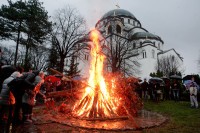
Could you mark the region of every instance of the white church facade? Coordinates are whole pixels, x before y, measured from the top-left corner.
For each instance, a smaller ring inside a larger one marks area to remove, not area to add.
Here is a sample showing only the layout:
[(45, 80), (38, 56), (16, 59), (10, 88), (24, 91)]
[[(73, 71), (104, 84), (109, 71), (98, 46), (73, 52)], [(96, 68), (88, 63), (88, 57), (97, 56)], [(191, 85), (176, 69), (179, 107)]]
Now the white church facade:
[[(183, 60), (181, 56), (175, 51), (175, 49), (164, 50), (164, 42), (160, 37), (149, 32), (143, 27), (142, 26), (139, 20), (131, 13), (130, 12), (123, 9), (115, 9), (108, 12), (96, 23), (95, 28), (98, 29), (104, 39), (102, 42), (102, 44), (107, 46), (110, 47), (110, 43), (112, 43), (114, 35), (126, 41), (130, 44), (129, 47), (132, 47), (133, 51), (131, 51), (135, 53), (135, 56), (130, 58), (129, 61), (132, 60), (136, 60), (140, 64), (138, 68), (139, 73), (135, 73), (135, 72), (130, 75), (143, 78), (148, 77), (149, 77), (150, 73), (155, 72), (156, 72), (155, 66), (160, 58), (171, 55), (178, 59), (179, 63), (183, 65)], [(87, 78), (89, 66), (89, 54), (87, 51), (84, 56), (83, 60), (79, 61), (79, 70), (82, 70), (81, 71), (80, 75)]]

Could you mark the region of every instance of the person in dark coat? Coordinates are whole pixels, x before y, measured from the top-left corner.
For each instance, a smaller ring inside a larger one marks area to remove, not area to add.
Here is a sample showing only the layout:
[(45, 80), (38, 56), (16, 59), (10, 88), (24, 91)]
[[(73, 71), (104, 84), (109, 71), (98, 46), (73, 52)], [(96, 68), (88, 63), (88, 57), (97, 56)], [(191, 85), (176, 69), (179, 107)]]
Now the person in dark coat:
[(172, 89), (173, 97), (176, 103), (179, 99), (179, 95), (180, 85), (177, 80), (174, 80), (173, 84), (172, 85)]
[(23, 122), (26, 123), (32, 123), (32, 115), (33, 115), (32, 113), (33, 107), (35, 104), (35, 99), (37, 94), (40, 94), (44, 99), (46, 98), (45, 95), (40, 92), (40, 89), (43, 82), (44, 84), (44, 73), (41, 71), (38, 76), (36, 76), (34, 81), (33, 83), (35, 86), (34, 90), (25, 90), (27, 91), (23, 94), (22, 99), (22, 104), (23, 118)]
[(147, 81), (146, 80), (145, 78), (144, 81), (141, 85), (142, 90), (143, 92), (144, 100), (148, 100), (148, 91), (149, 85)]
[(15, 89), (13, 89), (13, 93), (15, 97), (16, 101), (16, 104), (14, 113), (13, 124), (19, 124), (23, 122), (22, 119), (22, 115), (21, 117), (20, 111), (22, 108), (22, 97), (26, 90), (33, 90), (35, 86), (33, 83), (35, 78), (39, 73), (39, 71), (35, 71), (31, 72), (23, 73), (23, 77), (22, 75), (21, 77), (17, 79), (16, 83), (12, 83)]
[(165, 96), (165, 100), (171, 100), (171, 87), (170, 80), (166, 80), (165, 85), (165, 93), (164, 91)]
[(10, 89), (7, 84), (11, 82), (12, 80), (16, 79), (16, 78), (21, 76), (20, 72), (16, 71), (15, 72), (11, 74), (11, 76), (4, 80), (2, 87), (2, 89), (0, 93), (0, 121), (1, 127), (2, 125), (1, 129), (5, 131), (3, 132), (9, 132), (9, 128), (12, 121), (14, 109), (15, 102), (15, 98), (13, 94), (10, 90)]

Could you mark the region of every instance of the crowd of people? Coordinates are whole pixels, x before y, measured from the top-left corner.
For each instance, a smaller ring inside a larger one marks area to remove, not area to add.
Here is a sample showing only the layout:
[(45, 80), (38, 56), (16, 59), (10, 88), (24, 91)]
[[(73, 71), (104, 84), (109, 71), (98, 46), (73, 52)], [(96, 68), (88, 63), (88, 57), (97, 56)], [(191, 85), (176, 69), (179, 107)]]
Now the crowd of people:
[[(24, 72), (24, 69), (21, 67), (2, 66), (0, 70), (0, 129), (4, 132), (8, 132), (11, 124), (33, 123), (33, 108), (35, 104), (36, 95), (39, 94), (44, 100), (48, 92), (65, 90), (68, 88), (73, 88), (74, 84), (66, 80), (56, 79), (54, 83), (50, 78), (45, 80), (45, 75), (43, 71), (31, 70), (27, 72)], [(159, 80), (151, 80), (144, 79), (144, 81), (137, 84), (136, 91), (140, 97), (146, 101), (151, 100), (158, 102), (161, 100), (169, 100), (173, 99), (177, 103), (180, 99), (180, 91), (183, 86), (180, 80), (164, 80), (164, 82), (160, 82)], [(198, 108), (197, 94), (198, 92), (197, 85), (193, 77), (189, 86), (184, 86), (186, 91), (188, 91), (190, 96), (191, 108)], [(9, 71), (5, 70), (9, 67)]]
[[(34, 71), (30, 70), (29, 72), (24, 72), (24, 69), (21, 67), (17, 67), (14, 69), (13, 67), (13, 73), (11, 69), (9, 72), (5, 71), (1, 71), (1, 76), (0, 81), (1, 79), (0, 100), (0, 129), (4, 132), (8, 132), (11, 124), (32, 123), (32, 112), (35, 101), (36, 94), (40, 94), (43, 98), (46, 98), (44, 94), (40, 92), (41, 85), (44, 83), (44, 72), (40, 71)], [(7, 74), (7, 77), (3, 75), (10, 73), (11, 73), (9, 77)], [(21, 112), (22, 110), (22, 114), (21, 116)]]
[(1, 131), (6, 132), (10, 131), (9, 130), (10, 125), (13, 124), (17, 125), (25, 123), (25, 124), (29, 124), (33, 122), (33, 108), (37, 100), (37, 103), (43, 103), (46, 101), (46, 97), (51, 92), (67, 90), (75, 87), (76, 84), (75, 81), (71, 80), (66, 77), (62, 75), (45, 75), (43, 71), (33, 70), (29, 70), (29, 71), (25, 73), (23, 68), (19, 66), (18, 67), (14, 67), (9, 65), (4, 65), (0, 66), (0, 130), (1, 128), (0, 133)]
[(163, 80), (149, 80), (149, 82), (147, 82), (147, 79), (144, 79), (144, 81), (138, 84), (136, 90), (140, 98), (144, 99), (146, 101), (150, 99), (156, 102), (158, 102), (162, 100), (173, 100), (177, 103), (180, 99), (181, 101), (181, 93), (182, 95), (183, 91), (187, 91), (189, 96), (190, 96), (191, 108), (198, 108), (197, 93), (198, 95), (198, 86), (194, 80), (194, 79), (192, 76), (191, 83), (187, 86), (185, 86), (181, 81), (181, 80), (174, 79), (170, 80), (171, 79)]

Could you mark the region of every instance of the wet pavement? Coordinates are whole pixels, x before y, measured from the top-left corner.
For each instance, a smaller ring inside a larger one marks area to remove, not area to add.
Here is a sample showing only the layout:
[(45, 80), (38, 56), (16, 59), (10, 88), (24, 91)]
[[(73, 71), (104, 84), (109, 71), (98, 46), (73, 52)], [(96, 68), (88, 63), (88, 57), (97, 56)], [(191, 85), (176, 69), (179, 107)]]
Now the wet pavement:
[(13, 126), (11, 126), (11, 128), (10, 133), (63, 133), (70, 132), (77, 133), (81, 132), (85, 133), (94, 132), (99, 133), (106, 132), (104, 133), (111, 132), (129, 132), (138, 133), (142, 132), (143, 129), (147, 129), (157, 127), (161, 125), (168, 120), (167, 119), (167, 118), (157, 113), (152, 112), (144, 110), (141, 110), (138, 115), (138, 116), (131, 120), (129, 119), (122, 119), (99, 121), (92, 121), (77, 119), (74, 118), (69, 115), (57, 112), (56, 110), (47, 110), (43, 108), (36, 108), (34, 111), (34, 115), (35, 121), (31, 124), (24, 124)]

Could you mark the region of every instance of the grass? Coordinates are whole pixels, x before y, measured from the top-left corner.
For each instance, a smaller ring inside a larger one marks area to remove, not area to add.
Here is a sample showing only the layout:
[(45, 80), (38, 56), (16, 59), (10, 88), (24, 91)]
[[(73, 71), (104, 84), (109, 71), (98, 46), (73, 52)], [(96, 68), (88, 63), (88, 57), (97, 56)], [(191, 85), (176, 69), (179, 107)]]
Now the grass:
[(169, 121), (158, 127), (142, 131), (145, 133), (147, 132), (150, 133), (157, 133), (155, 132), (164, 133), (200, 133), (200, 108), (198, 109), (191, 109), (190, 107), (190, 103), (185, 101), (173, 102), (175, 101), (162, 101), (159, 103), (158, 104), (154, 102), (148, 101), (149, 102), (144, 102), (144, 108), (148, 110), (160, 113), (169, 118)]

